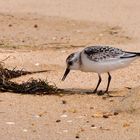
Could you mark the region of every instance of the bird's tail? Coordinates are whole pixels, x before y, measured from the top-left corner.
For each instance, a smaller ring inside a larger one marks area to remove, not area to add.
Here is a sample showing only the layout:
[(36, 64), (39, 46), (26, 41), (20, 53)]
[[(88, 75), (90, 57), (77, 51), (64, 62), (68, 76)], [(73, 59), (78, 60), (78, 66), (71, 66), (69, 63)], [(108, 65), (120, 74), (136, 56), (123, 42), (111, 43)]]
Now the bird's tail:
[(128, 58), (137, 57), (138, 56), (139, 58), (140, 54), (140, 53), (136, 52), (126, 52), (125, 50), (125, 54), (120, 58)]
[(137, 56), (140, 56), (140, 52), (129, 52), (125, 51), (126, 53), (133, 54)]
[(140, 56), (140, 53), (136, 53), (135, 52), (136, 56)]

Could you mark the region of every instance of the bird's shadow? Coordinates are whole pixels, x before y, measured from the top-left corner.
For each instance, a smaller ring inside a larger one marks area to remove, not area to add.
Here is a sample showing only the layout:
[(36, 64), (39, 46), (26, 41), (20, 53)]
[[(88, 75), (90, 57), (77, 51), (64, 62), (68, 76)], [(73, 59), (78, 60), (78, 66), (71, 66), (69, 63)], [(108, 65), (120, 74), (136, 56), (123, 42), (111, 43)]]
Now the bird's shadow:
[(125, 97), (123, 96), (118, 95), (119, 92), (123, 92), (121, 91), (116, 91), (118, 90), (114, 91), (110, 91), (107, 93), (102, 90), (98, 90), (95, 94), (93, 91), (93, 90), (86, 89), (72, 88), (69, 88), (65, 89), (59, 89), (59, 93), (62, 95), (71, 95), (75, 94), (86, 95), (95, 95), (99, 96), (114, 97)]
[[(91, 95), (100, 96), (104, 98), (105, 99), (111, 97), (125, 97), (124, 95), (120, 95), (121, 92), (124, 92), (124, 89), (120, 90), (109, 91), (108, 93), (103, 92), (105, 91), (100, 90), (95, 93), (94, 94), (93, 90), (86, 89), (74, 88), (68, 88), (64, 89), (58, 89), (54, 92), (50, 93), (43, 91), (45, 92), (31, 92), (33, 93), (26, 92), (21, 92), (7, 91), (10, 93), (24, 95), (35, 95), (33, 96), (38, 95), (44, 96), (47, 95), (59, 96), (63, 96), (67, 95), (65, 96), (78, 95), (84, 95), (82, 96), (87, 95)], [(129, 90), (131, 90), (130, 88)], [(3, 92), (2, 90), (1, 92)]]

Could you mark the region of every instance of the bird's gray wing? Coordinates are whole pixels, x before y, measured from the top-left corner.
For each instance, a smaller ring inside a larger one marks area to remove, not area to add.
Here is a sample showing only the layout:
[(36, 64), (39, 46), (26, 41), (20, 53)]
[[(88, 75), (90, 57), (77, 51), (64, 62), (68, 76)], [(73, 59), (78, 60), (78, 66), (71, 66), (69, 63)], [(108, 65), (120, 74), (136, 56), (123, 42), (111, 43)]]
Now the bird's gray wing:
[(99, 62), (105, 61), (113, 59), (117, 59), (122, 57), (125, 56), (125, 52), (120, 49), (107, 46), (92, 46), (88, 47), (84, 49), (84, 53), (88, 58), (89, 59), (92, 61)]

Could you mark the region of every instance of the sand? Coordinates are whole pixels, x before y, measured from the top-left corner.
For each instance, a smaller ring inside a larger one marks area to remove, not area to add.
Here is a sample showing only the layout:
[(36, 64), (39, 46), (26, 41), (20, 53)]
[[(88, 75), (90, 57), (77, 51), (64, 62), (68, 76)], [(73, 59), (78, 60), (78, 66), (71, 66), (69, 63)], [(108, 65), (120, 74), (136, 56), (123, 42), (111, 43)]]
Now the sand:
[[(46, 95), (42, 96), (36, 95), (24, 95), (16, 93), (4, 92), (0, 92), (0, 138), (3, 140), (70, 140), (78, 139), (83, 140), (139, 140), (140, 138), (140, 88), (139, 84), (140, 74), (140, 60), (136, 60), (131, 66), (117, 71), (112, 72), (112, 82), (110, 88), (110, 94), (115, 97), (108, 98), (106, 95), (99, 96), (96, 94), (87, 94), (86, 92), (91, 91), (95, 88), (98, 78), (97, 74), (91, 73), (86, 73), (78, 71), (72, 71), (64, 82), (60, 82), (65, 68), (65, 60), (68, 54), (81, 50), (87, 45), (91, 44), (96, 45), (100, 44), (118, 47), (125, 50), (136, 51), (140, 51), (140, 17), (139, 9), (140, 3), (138, 0), (129, 1), (131, 0), (86, 0), (88, 1), (80, 0), (75, 1), (73, 0), (51, 0), (53, 1), (45, 0), (40, 1), (26, 0), (18, 0), (4, 1), (0, 0), (0, 58), (1, 60), (11, 55), (11, 58), (5, 61), (5, 66), (9, 68), (25, 69), (30, 71), (45, 70), (50, 70), (50, 72), (27, 75), (13, 80), (19, 82), (26, 81), (32, 77), (35, 78), (47, 79), (53, 83), (59, 88), (69, 91), (60, 95)], [(105, 90), (108, 75), (104, 74), (102, 83), (99, 89)]]

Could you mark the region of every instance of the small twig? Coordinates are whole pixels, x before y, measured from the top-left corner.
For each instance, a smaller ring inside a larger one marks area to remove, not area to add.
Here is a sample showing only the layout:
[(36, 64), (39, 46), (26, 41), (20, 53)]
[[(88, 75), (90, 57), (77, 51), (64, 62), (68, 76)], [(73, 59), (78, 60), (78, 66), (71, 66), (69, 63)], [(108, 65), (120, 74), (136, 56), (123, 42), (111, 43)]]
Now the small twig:
[(11, 57), (12, 56), (9, 56), (4, 59), (0, 61), (0, 63), (4, 62), (5, 61)]

